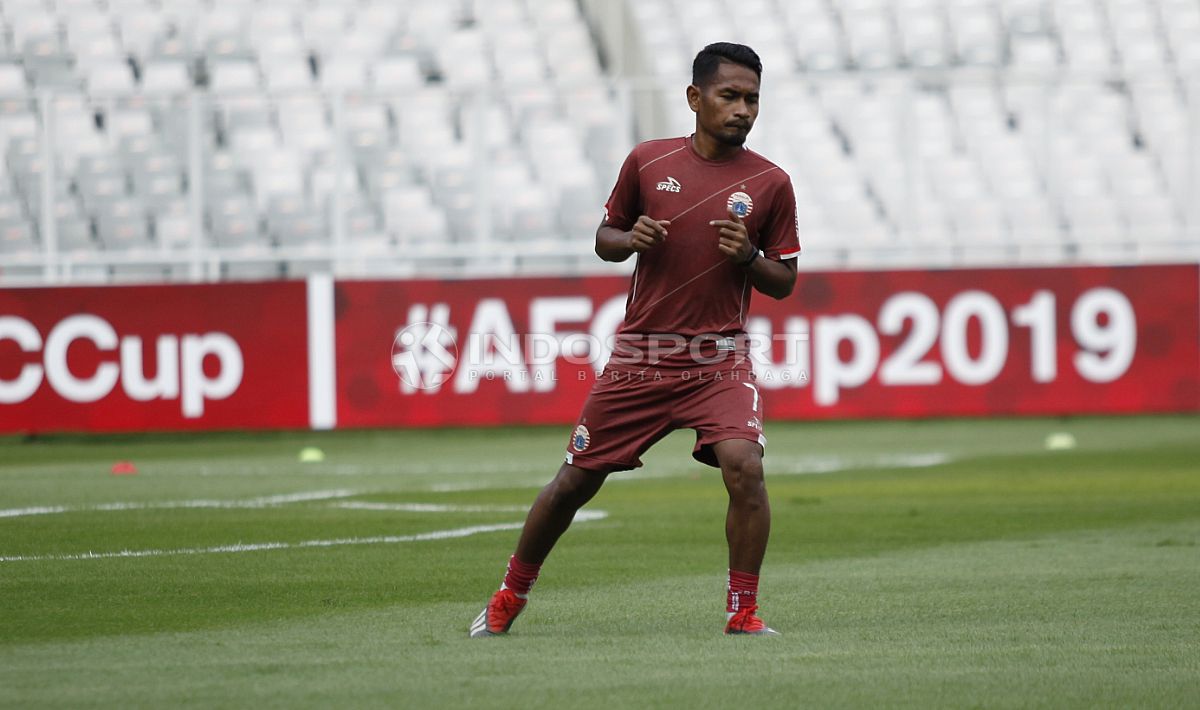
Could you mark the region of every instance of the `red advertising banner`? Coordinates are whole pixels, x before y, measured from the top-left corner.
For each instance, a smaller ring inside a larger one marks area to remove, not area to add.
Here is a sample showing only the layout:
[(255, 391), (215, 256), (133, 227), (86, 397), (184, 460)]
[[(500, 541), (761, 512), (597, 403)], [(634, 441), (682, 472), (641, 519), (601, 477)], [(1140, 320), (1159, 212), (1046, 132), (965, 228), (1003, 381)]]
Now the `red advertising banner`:
[(94, 431), (99, 432), (211, 429), (305, 428), (309, 424), (308, 371), (305, 284), (301, 282), (236, 284), (0, 289), (0, 432)]
[[(756, 368), (768, 418), (906, 417), (1011, 414), (1120, 413), (1200, 410), (1200, 287), (1196, 265), (810, 273), (800, 275), (795, 294), (780, 302), (756, 294), (748, 325), (754, 341)], [(626, 278), (599, 278), (338, 283), (335, 292), (338, 426), (419, 426), (573, 422), (623, 317)]]
[(550, 342), (585, 336), (609, 337), (624, 318), (626, 277), (503, 279), (460, 281), (340, 282), (335, 287), (337, 411), (339, 427), (477, 425), (566, 422), (574, 418), (596, 374), (586, 358), (553, 357)]
[[(330, 283), (326, 276), (308, 282), (118, 287), (0, 289), (0, 432), (119, 431), (476, 425), (573, 422), (612, 346), (612, 336), (623, 321), (627, 277)], [(1200, 269), (1195, 265), (1160, 266), (801, 273), (794, 295), (780, 302), (756, 294), (747, 327), (768, 419), (1200, 411)]]

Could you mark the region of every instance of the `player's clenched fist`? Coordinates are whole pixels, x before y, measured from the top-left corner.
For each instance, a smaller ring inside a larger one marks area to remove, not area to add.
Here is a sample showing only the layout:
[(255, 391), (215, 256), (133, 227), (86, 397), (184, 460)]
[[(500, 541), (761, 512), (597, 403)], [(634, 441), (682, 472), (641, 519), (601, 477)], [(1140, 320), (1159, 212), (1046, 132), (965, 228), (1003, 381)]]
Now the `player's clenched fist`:
[(741, 217), (730, 207), (730, 219), (710, 221), (710, 225), (718, 228), (719, 234), (718, 249), (733, 261), (740, 264), (747, 263), (756, 249), (750, 241), (745, 225)]
[(655, 220), (647, 216), (643, 215), (638, 218), (631, 231), (629, 248), (638, 253), (645, 252), (665, 240), (670, 222), (666, 220)]

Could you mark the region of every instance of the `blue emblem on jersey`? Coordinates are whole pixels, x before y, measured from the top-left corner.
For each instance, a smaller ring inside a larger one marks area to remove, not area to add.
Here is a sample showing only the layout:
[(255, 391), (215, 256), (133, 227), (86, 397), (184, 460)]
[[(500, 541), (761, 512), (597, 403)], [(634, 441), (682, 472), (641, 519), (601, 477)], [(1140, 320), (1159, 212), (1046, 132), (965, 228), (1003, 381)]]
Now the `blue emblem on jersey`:
[(728, 197), (727, 204), (727, 208), (740, 218), (744, 218), (750, 215), (753, 209), (753, 202), (750, 196), (744, 192), (735, 192)]

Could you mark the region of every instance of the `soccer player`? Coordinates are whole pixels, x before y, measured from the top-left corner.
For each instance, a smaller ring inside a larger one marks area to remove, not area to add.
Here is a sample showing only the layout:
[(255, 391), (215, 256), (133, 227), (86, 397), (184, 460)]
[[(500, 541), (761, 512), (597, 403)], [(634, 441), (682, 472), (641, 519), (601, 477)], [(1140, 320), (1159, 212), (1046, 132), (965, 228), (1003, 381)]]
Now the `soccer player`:
[(564, 465), (534, 501), (501, 587), (470, 627), (471, 637), (504, 634), (524, 607), (541, 565), (578, 510), (597, 493), (609, 473), (641, 467), (640, 455), (671, 431), (686, 427), (696, 431), (695, 459), (720, 468), (729, 497), (726, 526), (729, 556), (725, 634), (776, 634), (757, 615), (758, 576), (769, 536), (770, 510), (763, 475), (763, 402), (754, 380), (744, 325), (752, 288), (779, 300), (790, 295), (796, 279), (795, 257), (799, 255), (795, 199), (789, 177), (777, 166), (743, 146), (759, 112), (760, 58), (747, 46), (717, 42), (704, 48), (695, 58), (686, 100), (697, 118), (693, 135), (638, 144), (624, 163), (596, 234), (596, 252), (603, 260), (618, 262), (637, 256), (623, 321), (612, 356), (592, 389), (569, 440)]

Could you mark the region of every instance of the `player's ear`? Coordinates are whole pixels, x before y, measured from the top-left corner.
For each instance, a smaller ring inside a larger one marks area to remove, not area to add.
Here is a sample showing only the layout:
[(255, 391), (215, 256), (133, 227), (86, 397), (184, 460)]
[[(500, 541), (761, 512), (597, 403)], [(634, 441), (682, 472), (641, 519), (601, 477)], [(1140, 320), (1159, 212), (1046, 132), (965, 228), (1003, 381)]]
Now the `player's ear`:
[(700, 108), (700, 102), (701, 90), (696, 85), (692, 84), (687, 87), (686, 94), (689, 107), (694, 113), (698, 113)]

